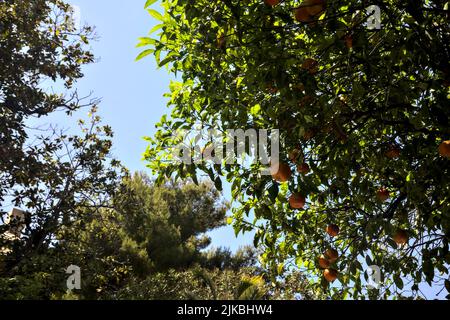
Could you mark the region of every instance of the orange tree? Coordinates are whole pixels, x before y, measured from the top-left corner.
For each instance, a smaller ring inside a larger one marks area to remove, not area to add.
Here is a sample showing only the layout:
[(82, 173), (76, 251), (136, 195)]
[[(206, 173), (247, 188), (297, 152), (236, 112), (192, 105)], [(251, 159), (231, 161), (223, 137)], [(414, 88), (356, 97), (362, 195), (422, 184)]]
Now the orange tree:
[[(146, 2), (147, 11), (160, 22), (152, 31), (159, 35), (141, 38), (138, 46), (147, 47), (137, 59), (153, 54), (159, 64), (180, 77), (170, 85), (169, 104), (173, 112), (162, 119), (146, 153), (149, 166), (161, 177), (176, 175), (182, 178), (192, 178), (204, 171), (220, 186), (224, 178), (230, 183), (234, 202), (233, 223), (236, 232), (255, 231), (255, 245), (265, 248), (260, 260), (276, 275), (296, 267), (310, 275), (317, 288), (335, 298), (362, 297), (420, 296), (419, 284), (425, 281), (441, 290), (450, 288), (448, 276), (450, 220), (449, 153), (449, 49), (448, 2), (435, 0), (405, 1), (384, 0), (362, 1), (345, 0), (341, 1), (187, 0), (163, 0), (159, 11), (152, 8), (155, 1)], [(207, 163), (187, 164), (170, 163), (168, 149), (179, 141), (170, 134), (179, 129), (186, 129), (199, 122), (206, 128), (226, 129), (281, 129), (281, 159), (283, 172), (272, 177), (261, 175), (259, 163), (249, 166)], [(378, 265), (382, 272), (382, 285), (377, 289), (367, 290), (364, 279), (368, 265)], [(366, 10), (371, 4), (379, 8), (381, 25), (376, 24), (377, 10)]]

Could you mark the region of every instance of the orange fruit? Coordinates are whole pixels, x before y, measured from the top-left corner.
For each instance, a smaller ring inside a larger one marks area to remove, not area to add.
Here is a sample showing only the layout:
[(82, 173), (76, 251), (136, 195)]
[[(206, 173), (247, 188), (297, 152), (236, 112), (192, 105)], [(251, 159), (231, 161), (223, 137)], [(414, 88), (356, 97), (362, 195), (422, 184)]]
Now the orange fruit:
[(310, 129), (306, 131), (303, 136), (304, 140), (308, 141), (315, 137), (316, 133), (315, 130), (311, 129)]
[(439, 152), (441, 156), (448, 158), (450, 158), (450, 140), (449, 140), (442, 142), (439, 147)]
[(289, 199), (289, 203), (292, 209), (303, 209), (305, 205), (306, 201), (305, 197), (298, 193), (293, 193)]
[(394, 233), (393, 239), (398, 245), (402, 245), (408, 243), (409, 238), (408, 234), (405, 230), (399, 229)]
[(347, 47), (348, 49), (349, 47), (349, 49), (353, 47), (353, 37), (351, 35), (347, 35), (345, 38), (345, 43)]
[(270, 94), (274, 94), (278, 93), (278, 88), (272, 84), (267, 84), (266, 89), (267, 87), (267, 89)]
[(279, 167), (277, 168), (276, 164), (272, 163), (270, 163), (270, 171), (271, 175), (274, 180), (278, 180), (279, 176)]
[(295, 18), (298, 22), (302, 22), (307, 23), (305, 22), (310, 22), (311, 20), (310, 14), (308, 12), (306, 7), (295, 8)]
[(297, 166), (297, 168), (298, 172), (302, 174), (308, 174), (310, 170), (310, 168), (308, 164), (307, 163), (303, 163)]
[(330, 262), (324, 255), (320, 255), (322, 256), (319, 256), (318, 260), (320, 268), (325, 269), (329, 268), (330, 266)]
[(331, 237), (335, 237), (339, 234), (340, 230), (339, 226), (335, 225), (336, 224), (332, 224), (327, 226), (326, 231)]
[(294, 162), (297, 161), (297, 160), (299, 157), (301, 153), (299, 149), (295, 149), (291, 151), (288, 156), (290, 158), (288, 159)]
[(302, 4), (306, 9), (309, 15), (311, 16), (315, 16), (319, 14), (324, 11), (325, 7), (325, 0), (307, 0), (302, 3)]
[(279, 4), (280, 0), (264, 0), (265, 3), (270, 6), (275, 6)]
[(386, 188), (382, 188), (377, 191), (377, 197), (380, 202), (384, 202), (390, 198), (390, 192)]
[(271, 168), (271, 172), (273, 179), (279, 182), (285, 182), (289, 181), (292, 175), (292, 172), (288, 164), (282, 162), (280, 163), (279, 164), (278, 169), (277, 171), (276, 165), (272, 165)]
[(339, 258), (339, 254), (337, 250), (333, 249), (329, 248), (331, 249), (327, 249), (326, 253), (325, 251), (325, 256), (326, 256), (330, 263), (334, 263)]
[(301, 92), (303, 92), (305, 89), (305, 87), (303, 83), (300, 83), (296, 85), (295, 84), (294, 89), (295, 89)]
[(303, 63), (302, 66), (303, 69), (308, 70), (308, 71), (310, 74), (314, 74), (318, 72), (318, 62), (315, 60), (311, 58), (306, 58)]
[(304, 107), (308, 104), (313, 104), (311, 103), (315, 100), (314, 99), (313, 97), (309, 95), (306, 95), (301, 98), (299, 103), (299, 107), (303, 108)]
[(302, 66), (302, 68), (308, 70), (312, 68), (316, 65), (317, 65), (317, 61), (311, 58), (306, 58), (303, 63)]
[(323, 274), (325, 278), (328, 282), (334, 282), (338, 277), (338, 272), (336, 270), (332, 269), (325, 269), (323, 273)]
[(386, 152), (386, 156), (391, 159), (395, 159), (400, 157), (400, 149), (396, 147), (393, 147)]

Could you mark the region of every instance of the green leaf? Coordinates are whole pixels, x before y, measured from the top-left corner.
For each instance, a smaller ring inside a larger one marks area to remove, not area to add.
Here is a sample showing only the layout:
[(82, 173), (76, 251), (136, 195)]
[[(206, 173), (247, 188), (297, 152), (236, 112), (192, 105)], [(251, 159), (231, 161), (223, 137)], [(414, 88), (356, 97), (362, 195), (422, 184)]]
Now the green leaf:
[(138, 61), (149, 55), (153, 53), (155, 51), (152, 49), (148, 49), (144, 51), (139, 54), (135, 60)]
[(139, 42), (136, 47), (141, 47), (150, 45), (154, 45), (156, 42), (157, 41), (151, 38), (146, 37), (142, 37), (138, 39), (139, 41)]
[(149, 34), (152, 34), (156, 31), (160, 29), (165, 25), (163, 24), (158, 24), (154, 26), (149, 32)]
[(158, 66), (161, 67), (162, 67), (169, 63), (175, 59), (177, 59), (172, 55), (170, 56), (168, 56), (160, 62)]
[(411, 181), (413, 177), (413, 173), (411, 172), (407, 175), (406, 180), (406, 182), (410, 182)]
[(285, 266), (284, 263), (280, 263), (277, 267), (277, 271), (280, 276), (283, 272)]
[(149, 9), (147, 10), (150, 15), (156, 19), (163, 22), (165, 21), (164, 17), (157, 11), (153, 9)]
[(147, 0), (145, 4), (144, 9), (148, 8), (150, 6), (156, 2), (158, 0)]
[(251, 108), (250, 112), (253, 116), (257, 116), (260, 112), (261, 110), (261, 106), (258, 104), (257, 104)]
[(218, 191), (223, 191), (223, 189), (222, 182), (220, 177), (216, 177), (216, 179), (214, 181), (215, 186)]
[(445, 287), (448, 293), (449, 292), (450, 294), (450, 281), (449, 280), (445, 280), (444, 285), (445, 283)]
[(279, 192), (279, 185), (275, 182), (273, 182), (271, 186), (268, 190), (269, 194), (269, 198), (270, 198), (272, 202), (275, 202)]
[(394, 282), (399, 289), (402, 290), (404, 286), (403, 281), (399, 275), (395, 275), (394, 278)]

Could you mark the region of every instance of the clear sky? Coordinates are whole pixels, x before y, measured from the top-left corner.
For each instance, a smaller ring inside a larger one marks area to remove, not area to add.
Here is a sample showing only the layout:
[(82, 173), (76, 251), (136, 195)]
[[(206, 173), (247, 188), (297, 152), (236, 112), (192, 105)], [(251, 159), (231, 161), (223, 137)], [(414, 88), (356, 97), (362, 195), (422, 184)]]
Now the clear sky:
[[(113, 152), (114, 156), (119, 159), (132, 171), (148, 171), (142, 159), (142, 155), (148, 145), (142, 138), (146, 136), (151, 136), (155, 131), (155, 125), (160, 119), (163, 114), (170, 112), (167, 106), (167, 100), (163, 96), (168, 90), (171, 77), (166, 69), (158, 69), (152, 56), (138, 62), (134, 60), (141, 50), (135, 47), (139, 37), (146, 36), (156, 22), (144, 9), (145, 0), (69, 0), (68, 2), (79, 7), (82, 22), (95, 26), (98, 40), (92, 43), (92, 50), (99, 61), (84, 68), (85, 77), (79, 81), (77, 88), (82, 95), (86, 95), (93, 91), (93, 96), (101, 98), (102, 102), (99, 107), (99, 112), (105, 123), (111, 126), (115, 133)], [(213, 246), (224, 246), (235, 250), (243, 245), (252, 243), (252, 235), (240, 236), (237, 240), (231, 227), (225, 227), (211, 233), (213, 241)], [(89, 110), (84, 110), (81, 114), (75, 115), (73, 121), (68, 121), (66, 115), (60, 114), (45, 121), (58, 121), (60, 126), (67, 127), (73, 127), (76, 119)], [(224, 197), (230, 199), (230, 190), (225, 190)], [(226, 184), (225, 189), (229, 188)]]
[[(166, 105), (167, 101), (162, 95), (168, 91), (169, 82), (172, 78), (165, 69), (157, 69), (152, 57), (147, 58), (139, 62), (135, 62), (135, 58), (141, 50), (135, 47), (138, 37), (145, 36), (156, 22), (144, 9), (145, 0), (68, 0), (68, 2), (79, 7), (81, 11), (81, 20), (95, 26), (99, 39), (92, 44), (92, 50), (100, 62), (84, 67), (85, 76), (77, 85), (79, 92), (86, 95), (93, 91), (93, 96), (102, 98), (99, 111), (104, 121), (112, 127), (115, 133), (113, 153), (115, 157), (119, 159), (132, 171), (148, 171), (142, 159), (142, 154), (148, 145), (142, 138), (146, 136), (151, 136), (155, 131), (155, 125), (163, 114), (170, 112)], [(225, 227), (211, 233), (213, 241), (213, 246), (224, 246), (235, 250), (240, 246), (252, 243), (252, 235), (241, 236), (236, 238), (231, 227)], [(45, 121), (58, 122), (61, 127), (75, 127), (77, 115), (70, 122), (64, 114), (59, 114)], [(430, 289), (427, 284), (420, 287), (429, 298), (435, 298), (436, 290)], [(230, 199), (230, 189), (225, 191), (225, 197)], [(87, 114), (86, 109), (77, 116)], [(225, 185), (226, 189), (230, 186)]]

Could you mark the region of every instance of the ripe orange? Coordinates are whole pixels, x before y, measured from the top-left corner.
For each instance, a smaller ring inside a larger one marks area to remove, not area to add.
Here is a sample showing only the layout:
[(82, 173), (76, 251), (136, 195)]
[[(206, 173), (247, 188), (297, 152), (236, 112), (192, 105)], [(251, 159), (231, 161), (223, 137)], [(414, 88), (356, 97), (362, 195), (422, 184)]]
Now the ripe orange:
[(353, 37), (351, 35), (347, 35), (345, 38), (345, 42), (348, 49), (349, 47), (349, 49), (353, 47)]
[(331, 248), (326, 250), (325, 255), (328, 259), (331, 262), (329, 263), (334, 263), (339, 258), (339, 254), (337, 250)]
[(297, 21), (307, 23), (305, 22), (310, 22), (311, 20), (310, 14), (308, 12), (306, 7), (295, 8), (295, 18)]
[(298, 159), (301, 153), (299, 149), (293, 149), (291, 152), (290, 151), (288, 156), (290, 158), (288, 159), (294, 162)]
[(336, 270), (332, 269), (325, 269), (323, 273), (323, 274), (325, 278), (328, 282), (334, 282), (338, 277), (338, 272)]
[(340, 230), (339, 226), (335, 225), (336, 224), (332, 224), (327, 226), (326, 231), (331, 237), (335, 237), (339, 234)]
[(334, 130), (335, 135), (340, 142), (344, 143), (348, 140), (348, 136), (344, 130), (341, 126), (335, 123), (333, 128)]
[(300, 83), (296, 85), (295, 84), (294, 89), (295, 89), (301, 92), (303, 92), (305, 89), (305, 87), (303, 83)]
[(330, 266), (330, 262), (324, 255), (320, 255), (322, 256), (319, 256), (318, 260), (320, 268), (325, 269), (329, 268)]
[(314, 99), (313, 97), (309, 95), (306, 95), (302, 97), (299, 103), (299, 107), (302, 108), (306, 106), (308, 104), (313, 104), (311, 103), (315, 100)]
[(450, 158), (450, 140), (449, 140), (442, 142), (439, 147), (439, 152), (441, 156), (448, 158)]
[(400, 157), (400, 149), (396, 147), (394, 147), (390, 148), (386, 153), (386, 156), (391, 159), (395, 159)]
[(272, 165), (271, 168), (271, 172), (273, 179), (279, 182), (285, 182), (289, 181), (292, 175), (292, 172), (288, 164), (281, 162), (280, 161), (278, 168), (278, 170), (276, 170), (276, 165)]
[(303, 209), (305, 205), (306, 201), (305, 197), (298, 193), (293, 193), (289, 199), (289, 203), (292, 209)]
[(385, 202), (390, 196), (390, 192), (386, 188), (382, 188), (377, 191), (377, 197), (380, 202)]
[(394, 233), (393, 239), (398, 245), (402, 245), (408, 243), (409, 238), (408, 234), (405, 230), (399, 229)]
[(311, 129), (310, 129), (306, 131), (303, 136), (304, 140), (308, 141), (315, 137), (316, 133), (315, 130)]
[(318, 62), (315, 60), (311, 58), (306, 58), (303, 63), (302, 66), (303, 69), (308, 70), (308, 71), (310, 74), (314, 74), (318, 72)]
[(279, 4), (280, 0), (264, 0), (265, 3), (270, 6), (275, 6)]
[(298, 172), (302, 174), (308, 174), (310, 170), (310, 168), (308, 164), (306, 163), (301, 163), (303, 164), (299, 164), (297, 167)]
[(270, 94), (274, 94), (278, 93), (278, 88), (272, 84), (270, 82), (266, 87), (268, 91)]
[(324, 11), (325, 7), (325, 0), (307, 0), (302, 3), (302, 4), (307, 10), (307, 11), (310, 16), (315, 16), (319, 14)]
[(302, 68), (308, 70), (315, 66), (316, 64), (317, 66), (317, 61), (311, 58), (306, 58), (303, 63), (302, 66)]

